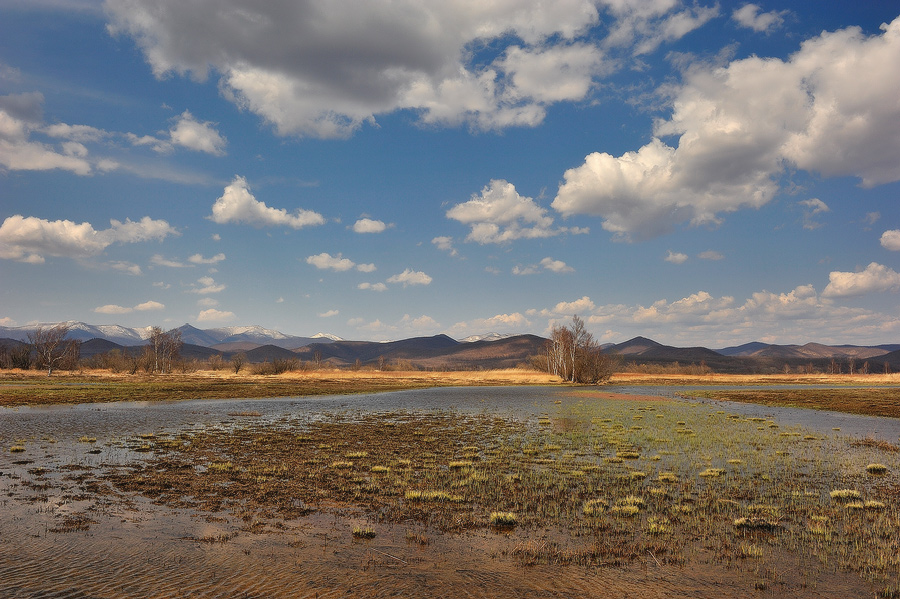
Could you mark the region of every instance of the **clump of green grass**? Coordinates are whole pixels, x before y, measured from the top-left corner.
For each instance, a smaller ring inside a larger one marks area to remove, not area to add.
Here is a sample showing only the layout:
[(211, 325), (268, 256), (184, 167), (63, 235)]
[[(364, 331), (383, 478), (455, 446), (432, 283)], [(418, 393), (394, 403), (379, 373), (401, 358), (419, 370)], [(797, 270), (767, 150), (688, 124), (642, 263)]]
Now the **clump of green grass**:
[(830, 492), (831, 499), (838, 501), (848, 501), (857, 500), (861, 498), (860, 492), (852, 489), (840, 489), (838, 490), (834, 490)]
[(470, 460), (461, 460), (459, 461), (452, 461), (447, 465), (451, 470), (456, 469), (465, 469), (471, 467), (474, 463)]
[(720, 476), (724, 474), (725, 470), (721, 468), (708, 468), (698, 474), (700, 477), (711, 478), (715, 478)]
[(499, 511), (495, 512), (492, 512), (489, 517), (489, 521), (492, 526), (499, 527), (511, 527), (517, 525), (517, 517), (515, 513), (511, 512), (506, 512)]
[(752, 558), (757, 559), (763, 556), (764, 552), (762, 548), (756, 545), (750, 544), (742, 544), (740, 548), (740, 552), (741, 557), (746, 558)]
[(390, 468), (385, 466), (377, 465), (371, 467), (370, 471), (373, 473), (380, 474), (385, 474), (390, 472)]
[(354, 466), (353, 462), (345, 461), (335, 461), (331, 463), (330, 467), (334, 469), (350, 469)]
[(633, 505), (616, 505), (611, 508), (610, 511), (611, 514), (620, 517), (631, 517), (636, 516), (640, 511), (640, 507)]
[(597, 517), (601, 515), (606, 511), (607, 505), (605, 501), (601, 499), (594, 499), (588, 501), (583, 504), (583, 513), (585, 517)]
[(888, 468), (886, 465), (879, 463), (871, 463), (866, 466), (866, 470), (869, 474), (876, 475), (884, 475), (888, 472)]
[(616, 457), (624, 459), (639, 459), (641, 455), (639, 451), (626, 450), (616, 452)]
[(660, 482), (673, 484), (678, 482), (678, 478), (676, 474), (672, 472), (661, 472), (658, 476), (657, 480)]
[(424, 491), (416, 490), (407, 490), (405, 493), (405, 499), (413, 501), (427, 501), (440, 502), (444, 501), (451, 502), (459, 502), (464, 501), (462, 497), (456, 495), (452, 495), (448, 492), (436, 490), (428, 490)]
[(79, 442), (84, 443), (96, 443), (97, 440), (96, 437), (82, 436), (79, 438)]
[(25, 451), (25, 447), (22, 445), (14, 445), (10, 447), (9, 451), (12, 453), (16, 453), (23, 452)]
[(673, 532), (673, 528), (670, 524), (669, 520), (665, 518), (656, 516), (651, 516), (647, 522), (647, 533), (653, 535), (659, 535), (670, 534)]
[(368, 451), (356, 451), (354, 452), (349, 452), (344, 454), (345, 458), (353, 459), (364, 458), (368, 456)]
[(366, 539), (371, 539), (377, 536), (376, 530), (368, 527), (358, 527), (354, 527), (352, 533), (355, 538)]

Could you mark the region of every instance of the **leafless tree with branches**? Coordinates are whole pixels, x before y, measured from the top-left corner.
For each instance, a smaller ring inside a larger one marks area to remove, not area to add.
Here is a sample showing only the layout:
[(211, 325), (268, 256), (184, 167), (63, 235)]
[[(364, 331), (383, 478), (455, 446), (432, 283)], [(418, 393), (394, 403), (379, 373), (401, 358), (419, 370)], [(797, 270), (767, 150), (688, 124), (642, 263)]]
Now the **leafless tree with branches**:
[(35, 354), (35, 362), (38, 368), (46, 368), (50, 377), (53, 369), (65, 366), (74, 367), (78, 360), (79, 348), (78, 342), (74, 340), (66, 340), (70, 327), (65, 324), (59, 324), (52, 327), (39, 327), (27, 335), (31, 347)]

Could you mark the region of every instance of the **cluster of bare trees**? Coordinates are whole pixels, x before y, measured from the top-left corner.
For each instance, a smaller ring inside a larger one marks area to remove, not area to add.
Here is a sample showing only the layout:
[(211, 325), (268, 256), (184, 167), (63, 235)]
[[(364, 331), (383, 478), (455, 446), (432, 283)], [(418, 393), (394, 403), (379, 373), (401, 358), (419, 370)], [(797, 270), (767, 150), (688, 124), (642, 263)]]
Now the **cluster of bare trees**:
[(540, 367), (564, 380), (579, 383), (594, 384), (608, 380), (620, 365), (620, 357), (603, 352), (591, 333), (587, 331), (584, 321), (575, 315), (570, 326), (555, 325), (546, 346), (546, 356), (542, 356), (539, 362)]
[(77, 365), (79, 358), (79, 342), (66, 339), (69, 329), (68, 325), (60, 324), (50, 328), (40, 327), (27, 335), (31, 351), (34, 355), (34, 365), (40, 369), (47, 369), (48, 376), (52, 375), (52, 371), (57, 368), (66, 369), (74, 369)]
[(170, 373), (178, 362), (180, 358), (180, 353), (183, 343), (180, 330), (163, 331), (160, 327), (152, 327), (148, 343), (144, 350), (144, 367), (148, 372), (159, 373)]

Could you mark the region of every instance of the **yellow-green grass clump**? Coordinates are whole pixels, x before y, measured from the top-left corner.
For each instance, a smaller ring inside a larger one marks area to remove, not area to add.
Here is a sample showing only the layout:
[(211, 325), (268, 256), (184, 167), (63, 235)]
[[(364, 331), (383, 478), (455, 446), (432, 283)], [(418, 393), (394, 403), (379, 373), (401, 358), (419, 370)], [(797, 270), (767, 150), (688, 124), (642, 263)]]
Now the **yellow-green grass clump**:
[(658, 476), (658, 481), (664, 483), (668, 483), (673, 484), (678, 482), (678, 478), (676, 474), (672, 472), (661, 472)]
[(884, 475), (888, 472), (888, 468), (886, 465), (878, 463), (871, 463), (866, 466), (866, 470), (869, 474), (876, 475)]
[(345, 461), (335, 461), (331, 463), (330, 467), (334, 469), (350, 469), (354, 466), (353, 462)]
[(647, 522), (647, 533), (653, 535), (658, 535), (669, 534), (673, 532), (673, 528), (670, 524), (669, 520), (665, 518), (656, 516), (651, 516)]
[(385, 474), (390, 472), (390, 468), (385, 466), (377, 465), (371, 467), (370, 471), (373, 473), (378, 474)]
[(517, 525), (517, 517), (515, 513), (511, 512), (496, 511), (491, 513), (489, 517), (489, 521), (492, 526), (499, 527), (511, 527)]
[(355, 452), (349, 452), (344, 454), (344, 458), (353, 459), (364, 458), (368, 456), (368, 451), (357, 451)]
[(607, 505), (605, 501), (601, 499), (594, 499), (588, 501), (583, 504), (583, 513), (585, 517), (597, 517), (601, 515), (606, 511)]
[(94, 437), (84, 436), (79, 437), (79, 442), (84, 443), (96, 443), (97, 439)]
[(610, 513), (617, 516), (624, 517), (632, 517), (638, 514), (645, 505), (644, 499), (634, 495), (630, 495), (617, 501), (615, 506), (610, 509)]
[(849, 501), (858, 500), (862, 497), (858, 491), (851, 489), (840, 489), (838, 490), (834, 490), (830, 492), (830, 496), (832, 500), (839, 501)]
[(698, 474), (700, 477), (709, 478), (715, 478), (720, 476), (724, 474), (725, 470), (721, 468), (708, 468)]
[(25, 446), (23, 445), (14, 445), (10, 447), (9, 451), (13, 453), (17, 453), (24, 452), (25, 450)]
[(464, 501), (462, 497), (456, 495), (452, 495), (448, 492), (436, 490), (427, 490), (423, 491), (419, 490), (407, 490), (405, 494), (405, 499), (412, 501), (431, 501), (440, 502), (444, 501), (453, 502), (459, 502)]
[(375, 530), (371, 528), (367, 527), (360, 527), (358, 526), (353, 529), (352, 533), (355, 538), (368, 539), (374, 538), (377, 534)]

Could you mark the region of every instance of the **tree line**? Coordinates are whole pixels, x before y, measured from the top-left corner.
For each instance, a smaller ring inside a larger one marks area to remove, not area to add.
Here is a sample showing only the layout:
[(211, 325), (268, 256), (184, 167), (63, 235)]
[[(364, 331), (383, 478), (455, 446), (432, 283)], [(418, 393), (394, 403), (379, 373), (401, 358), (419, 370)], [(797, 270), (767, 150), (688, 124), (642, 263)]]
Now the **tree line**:
[[(80, 359), (80, 344), (77, 340), (67, 339), (70, 328), (67, 324), (59, 324), (52, 327), (40, 327), (27, 334), (27, 342), (13, 347), (0, 347), (0, 368), (38, 369), (46, 370), (50, 377), (54, 370), (73, 370), (78, 368)], [(159, 327), (152, 327), (147, 345), (137, 352), (129, 352), (106, 356), (107, 360), (117, 359), (123, 362), (132, 373), (142, 370), (152, 373), (171, 373), (180, 361), (180, 354), (183, 344), (180, 331), (176, 330), (165, 331)]]

